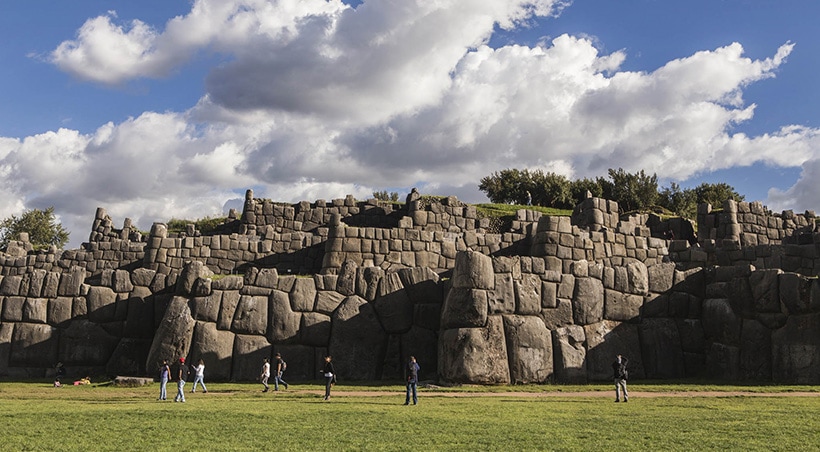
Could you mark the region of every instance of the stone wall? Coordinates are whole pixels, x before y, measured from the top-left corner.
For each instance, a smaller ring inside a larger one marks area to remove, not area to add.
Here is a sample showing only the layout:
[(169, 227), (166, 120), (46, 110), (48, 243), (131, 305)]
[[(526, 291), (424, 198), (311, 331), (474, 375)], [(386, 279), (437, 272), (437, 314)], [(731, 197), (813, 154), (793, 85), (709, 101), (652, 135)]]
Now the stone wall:
[(629, 357), (634, 378), (675, 378), (699, 376), (728, 380), (820, 383), (820, 288), (816, 279), (820, 266), (813, 213), (770, 215), (754, 203), (725, 204), (723, 212), (704, 212), (696, 243), (691, 223), (647, 214), (619, 217), (616, 203), (589, 198), (569, 217), (545, 216), (524, 208), (497, 234), (492, 223), (453, 197), (430, 203), (411, 193), (403, 207), (377, 201), (357, 202), (352, 198), (289, 205), (254, 199), (249, 191), (243, 213), (210, 236), (191, 228), (173, 235), (159, 222), (145, 238), (127, 222), (117, 230), (103, 209), (97, 211), (89, 242), (78, 250), (35, 252), (24, 236), (0, 256), (0, 375), (18, 378), (43, 377), (61, 360), (73, 375), (131, 374), (152, 376), (159, 359), (204, 359), (213, 380), (249, 380), (255, 378), (262, 358), (284, 353), (293, 379), (314, 379), (324, 353), (332, 353), (342, 379), (398, 379), (402, 363), (410, 353), (420, 359), (424, 379), (477, 383), (578, 382), (610, 379), (610, 362), (617, 352)]

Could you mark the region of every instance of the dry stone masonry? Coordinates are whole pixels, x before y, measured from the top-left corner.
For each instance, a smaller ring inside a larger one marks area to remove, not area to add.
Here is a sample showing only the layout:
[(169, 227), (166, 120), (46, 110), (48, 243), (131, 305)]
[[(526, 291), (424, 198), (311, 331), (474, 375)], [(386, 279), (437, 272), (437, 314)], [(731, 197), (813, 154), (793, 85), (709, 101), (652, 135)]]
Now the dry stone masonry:
[(727, 202), (718, 210), (700, 205), (697, 226), (683, 219), (663, 219), (653, 214), (620, 215), (617, 203), (592, 197), (581, 202), (570, 216), (549, 216), (523, 208), (502, 228), (453, 196), (432, 201), (411, 191), (404, 204), (347, 198), (288, 204), (254, 198), (249, 189), (242, 213), (235, 212), (213, 233), (203, 234), (191, 225), (182, 233), (170, 233), (165, 224), (155, 223), (147, 234), (140, 233), (127, 218), (119, 230), (103, 208), (97, 210), (88, 242), (79, 249), (34, 251), (24, 233), (0, 255), (0, 377), (46, 378), (59, 360), (71, 374), (153, 376), (161, 359), (205, 359), (211, 380), (253, 381), (262, 359), (280, 351), (287, 358), (292, 379), (316, 379), (324, 354), (331, 353), (341, 378), (367, 380), (400, 379), (401, 365), (412, 353), (425, 368), (424, 378), (449, 383), (506, 384), (609, 380), (614, 355), (628, 355), (633, 378), (709, 377), (729, 381), (782, 382), (816, 384), (820, 381), (820, 243), (814, 212), (771, 214), (760, 204)]

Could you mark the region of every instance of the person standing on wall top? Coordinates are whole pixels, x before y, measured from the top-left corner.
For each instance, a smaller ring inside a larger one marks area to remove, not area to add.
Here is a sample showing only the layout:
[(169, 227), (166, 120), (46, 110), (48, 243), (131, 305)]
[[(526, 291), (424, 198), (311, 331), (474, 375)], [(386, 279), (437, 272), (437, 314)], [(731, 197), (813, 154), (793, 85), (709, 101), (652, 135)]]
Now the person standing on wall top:
[(158, 399), (163, 401), (166, 400), (167, 394), (167, 384), (170, 378), (170, 368), (167, 362), (167, 360), (163, 360), (159, 370), (160, 376), (160, 384), (161, 382), (160, 391), (160, 395)]
[(531, 206), (532, 204), (532, 196), (530, 192), (528, 191), (526, 191), (527, 201), (527, 206)]
[(197, 365), (193, 368), (195, 373), (195, 377), (191, 393), (194, 393), (198, 384), (201, 384), (204, 393), (208, 392), (206, 387), (204, 383), (204, 367), (205, 369), (204, 360), (200, 359)]
[(274, 390), (277, 391), (279, 390), (279, 384), (281, 383), (286, 390), (288, 388), (288, 384), (282, 379), (282, 375), (286, 368), (286, 363), (282, 358), (280, 353), (275, 353), (276, 363), (276, 372), (274, 382)]
[(326, 392), (323, 400), (329, 400), (330, 396), (330, 392), (331, 388), (336, 381), (336, 373), (334, 367), (332, 363), (332, 359), (330, 355), (325, 357), (325, 363), (322, 372), (325, 379)]
[(270, 364), (268, 358), (264, 358), (260, 378), (261, 381), (264, 386), (263, 392), (268, 392), (269, 389), (268, 380), (270, 376)]
[(409, 405), (411, 394), (412, 393), (413, 404), (416, 405), (418, 401), (417, 398), (417, 392), (418, 372), (420, 368), (414, 356), (410, 356), (409, 361), (406, 366), (405, 370), (406, 378), (406, 399), (404, 405)]
[(185, 358), (183, 357), (179, 359), (178, 367), (176, 370), (175, 378), (177, 379), (178, 392), (173, 401), (185, 403), (184, 386), (186, 382), (188, 375), (188, 366), (185, 365)]
[(613, 363), (612, 366), (614, 374), (616, 398), (614, 402), (620, 402), (621, 394), (622, 393), (624, 402), (628, 402), (628, 396), (627, 385), (628, 373), (627, 369), (628, 359), (619, 354)]

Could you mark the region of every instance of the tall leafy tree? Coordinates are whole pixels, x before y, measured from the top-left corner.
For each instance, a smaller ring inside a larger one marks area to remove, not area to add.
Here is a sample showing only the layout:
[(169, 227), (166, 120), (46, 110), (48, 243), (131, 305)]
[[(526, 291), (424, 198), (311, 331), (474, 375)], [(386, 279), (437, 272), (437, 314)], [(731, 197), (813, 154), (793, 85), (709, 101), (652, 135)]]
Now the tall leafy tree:
[(59, 248), (63, 248), (69, 239), (69, 234), (56, 219), (53, 206), (44, 210), (36, 209), (27, 210), (19, 217), (13, 215), (0, 222), (0, 249), (6, 249), (11, 240), (16, 240), (22, 232), (28, 232), (30, 243), (37, 249), (43, 249), (55, 244)]
[(627, 172), (621, 168), (616, 169), (609, 169), (608, 173), (612, 183), (612, 199), (618, 202), (622, 212), (625, 212), (647, 208), (655, 205), (658, 197), (658, 186), (656, 174), (649, 176), (642, 170), (633, 174)]

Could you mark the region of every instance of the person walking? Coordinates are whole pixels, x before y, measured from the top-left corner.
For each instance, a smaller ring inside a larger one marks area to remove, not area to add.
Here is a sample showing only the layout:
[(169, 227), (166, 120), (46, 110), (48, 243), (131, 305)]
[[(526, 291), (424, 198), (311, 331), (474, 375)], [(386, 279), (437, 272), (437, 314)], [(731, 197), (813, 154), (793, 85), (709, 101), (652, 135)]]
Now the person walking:
[(627, 369), (628, 359), (619, 354), (616, 359), (612, 364), (614, 375), (616, 397), (615, 402), (620, 402), (621, 392), (623, 396), (623, 402), (628, 402), (628, 396), (627, 385), (628, 373)]
[(201, 384), (204, 393), (208, 392), (206, 387), (204, 383), (204, 371), (205, 367), (203, 359), (199, 359), (197, 366), (194, 366), (195, 377), (191, 393), (194, 393), (198, 384)]
[(403, 405), (409, 405), (412, 391), (412, 396), (413, 404), (416, 405), (418, 401), (417, 398), (417, 390), (418, 372), (420, 368), (414, 356), (410, 356), (409, 361), (406, 366), (405, 370), (406, 378), (406, 399)]
[(269, 389), (268, 380), (270, 376), (270, 363), (268, 358), (264, 358), (261, 372), (260, 377), (261, 381), (264, 386), (263, 392), (268, 392)]
[(160, 395), (158, 399), (163, 401), (166, 400), (167, 394), (167, 384), (169, 380), (170, 376), (170, 368), (167, 362), (167, 360), (163, 360), (159, 370), (160, 376), (160, 384), (161, 382), (160, 391)]
[(184, 386), (186, 382), (188, 375), (188, 368), (185, 363), (185, 358), (181, 357), (179, 360), (178, 367), (176, 370), (175, 377), (177, 380), (177, 385), (178, 391), (175, 397), (174, 402), (186, 402), (184, 394)]
[(325, 379), (325, 395), (323, 400), (329, 400), (331, 388), (336, 381), (336, 373), (334, 367), (332, 363), (332, 357), (329, 355), (324, 358), (325, 362), (322, 372)]
[(279, 390), (279, 384), (281, 383), (286, 390), (288, 388), (288, 384), (282, 379), (282, 375), (286, 368), (286, 362), (282, 358), (280, 353), (275, 353), (276, 363), (276, 371), (274, 379), (274, 390), (277, 391)]

